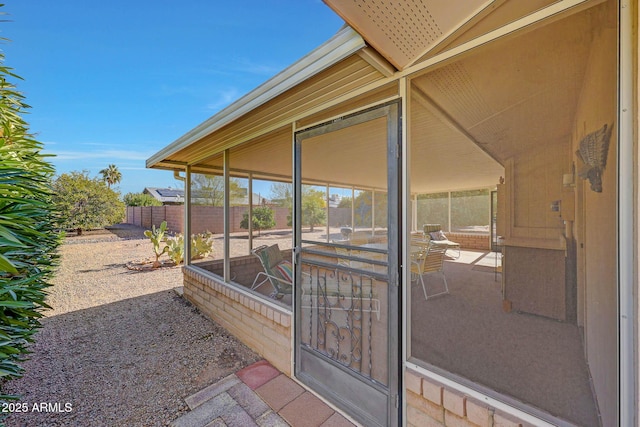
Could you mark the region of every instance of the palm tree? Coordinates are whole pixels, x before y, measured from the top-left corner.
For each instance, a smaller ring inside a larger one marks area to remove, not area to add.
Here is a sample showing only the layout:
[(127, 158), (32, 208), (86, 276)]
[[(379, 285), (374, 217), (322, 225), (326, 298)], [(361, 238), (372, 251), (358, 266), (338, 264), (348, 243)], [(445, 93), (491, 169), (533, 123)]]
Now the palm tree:
[(103, 177), (103, 179), (107, 184), (110, 189), (111, 185), (119, 183), (121, 181), (122, 175), (115, 164), (110, 164), (107, 168), (103, 169), (99, 172)]

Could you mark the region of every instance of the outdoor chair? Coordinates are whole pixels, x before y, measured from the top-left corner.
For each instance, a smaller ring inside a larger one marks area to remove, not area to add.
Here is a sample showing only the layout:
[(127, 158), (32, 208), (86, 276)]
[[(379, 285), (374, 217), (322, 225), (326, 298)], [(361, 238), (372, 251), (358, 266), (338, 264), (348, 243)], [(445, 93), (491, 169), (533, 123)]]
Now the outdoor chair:
[[(426, 300), (433, 297), (449, 293), (448, 284), (444, 272), (444, 259), (447, 248), (446, 246), (431, 243), (428, 247), (420, 246), (411, 246), (411, 270), (412, 276), (419, 280), (422, 286), (424, 295)], [(444, 291), (428, 295), (424, 279), (424, 275), (430, 274), (439, 273), (442, 277), (444, 284)]]
[(448, 240), (447, 236), (444, 233), (440, 224), (423, 224), (423, 235), (424, 239), (430, 242), (441, 246), (445, 246), (448, 250), (457, 251), (456, 255), (451, 256), (454, 260), (460, 257), (461, 252), (459, 243)]
[(334, 240), (331, 242), (337, 245), (334, 248), (336, 253), (337, 261), (338, 265), (344, 267), (350, 267), (350, 262), (349, 258), (351, 255), (351, 250), (344, 247), (345, 244), (349, 244), (349, 240), (340, 241)]
[(292, 294), (293, 275), (291, 262), (283, 258), (277, 243), (271, 246), (263, 245), (258, 247), (251, 251), (260, 261), (264, 270), (257, 274), (251, 287), (252, 290), (256, 290), (265, 283), (269, 282), (272, 286), (274, 290), (270, 296), (274, 298), (282, 298), (283, 296)]

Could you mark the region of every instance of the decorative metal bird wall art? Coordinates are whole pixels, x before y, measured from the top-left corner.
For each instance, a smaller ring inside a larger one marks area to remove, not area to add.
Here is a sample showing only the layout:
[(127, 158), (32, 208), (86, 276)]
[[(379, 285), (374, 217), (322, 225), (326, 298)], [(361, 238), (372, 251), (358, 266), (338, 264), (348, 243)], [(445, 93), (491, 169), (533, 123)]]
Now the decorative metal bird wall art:
[(602, 128), (587, 135), (580, 141), (579, 148), (576, 152), (578, 160), (578, 176), (583, 179), (589, 179), (591, 190), (595, 192), (602, 192), (602, 173), (606, 167), (608, 150), (613, 126), (605, 124)]

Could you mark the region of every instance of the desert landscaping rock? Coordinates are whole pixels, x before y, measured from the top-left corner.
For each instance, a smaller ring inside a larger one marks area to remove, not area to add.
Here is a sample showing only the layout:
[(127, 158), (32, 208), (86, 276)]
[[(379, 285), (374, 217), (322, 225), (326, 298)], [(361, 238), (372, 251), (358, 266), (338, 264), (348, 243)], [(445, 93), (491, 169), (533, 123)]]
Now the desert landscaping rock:
[(176, 294), (172, 289), (182, 285), (182, 276), (180, 267), (169, 267), (139, 271), (126, 268), (129, 263), (144, 263), (152, 254), (151, 243), (142, 236), (143, 229), (128, 225), (121, 225), (110, 230), (84, 232), (82, 236), (69, 235), (60, 250), (62, 261), (49, 292), (48, 303), (53, 307), (42, 321), (43, 327), (37, 334), (31, 357), (24, 365), (26, 371), (24, 377), (4, 384), (2, 392), (21, 395), (21, 407), (27, 411), (13, 413), (4, 422), (9, 426), (165, 426), (188, 410), (184, 398), (258, 360), (258, 356)]

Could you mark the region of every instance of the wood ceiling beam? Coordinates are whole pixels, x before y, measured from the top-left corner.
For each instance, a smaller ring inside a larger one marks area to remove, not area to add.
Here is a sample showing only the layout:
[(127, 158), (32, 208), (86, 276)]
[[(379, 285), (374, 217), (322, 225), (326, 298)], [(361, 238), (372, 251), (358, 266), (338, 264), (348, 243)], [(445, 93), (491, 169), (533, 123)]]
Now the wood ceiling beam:
[(445, 65), (453, 60), (457, 60), (459, 56), (494, 41), (518, 36), (590, 8), (602, 3), (607, 0), (561, 0), (546, 7), (492, 31), (432, 57), (422, 62), (406, 68), (396, 73), (397, 77), (405, 76), (410, 77), (428, 70)]
[(462, 34), (475, 25), (487, 16), (492, 13), (508, 0), (494, 0), (486, 3), (478, 9), (472, 17), (451, 31), (438, 42), (437, 44), (430, 46), (414, 57), (407, 65), (408, 67), (413, 65), (430, 52), (441, 52), (456, 39)]
[(486, 145), (477, 141), (472, 135), (467, 132), (465, 128), (461, 125), (442, 108), (438, 105), (427, 95), (419, 88), (414, 85), (412, 87), (412, 98), (419, 102), (424, 107), (438, 119), (440, 120), (453, 130), (461, 135), (470, 142), (482, 150), (486, 154), (500, 165), (504, 166), (503, 160), (497, 158), (490, 152), (486, 149)]

